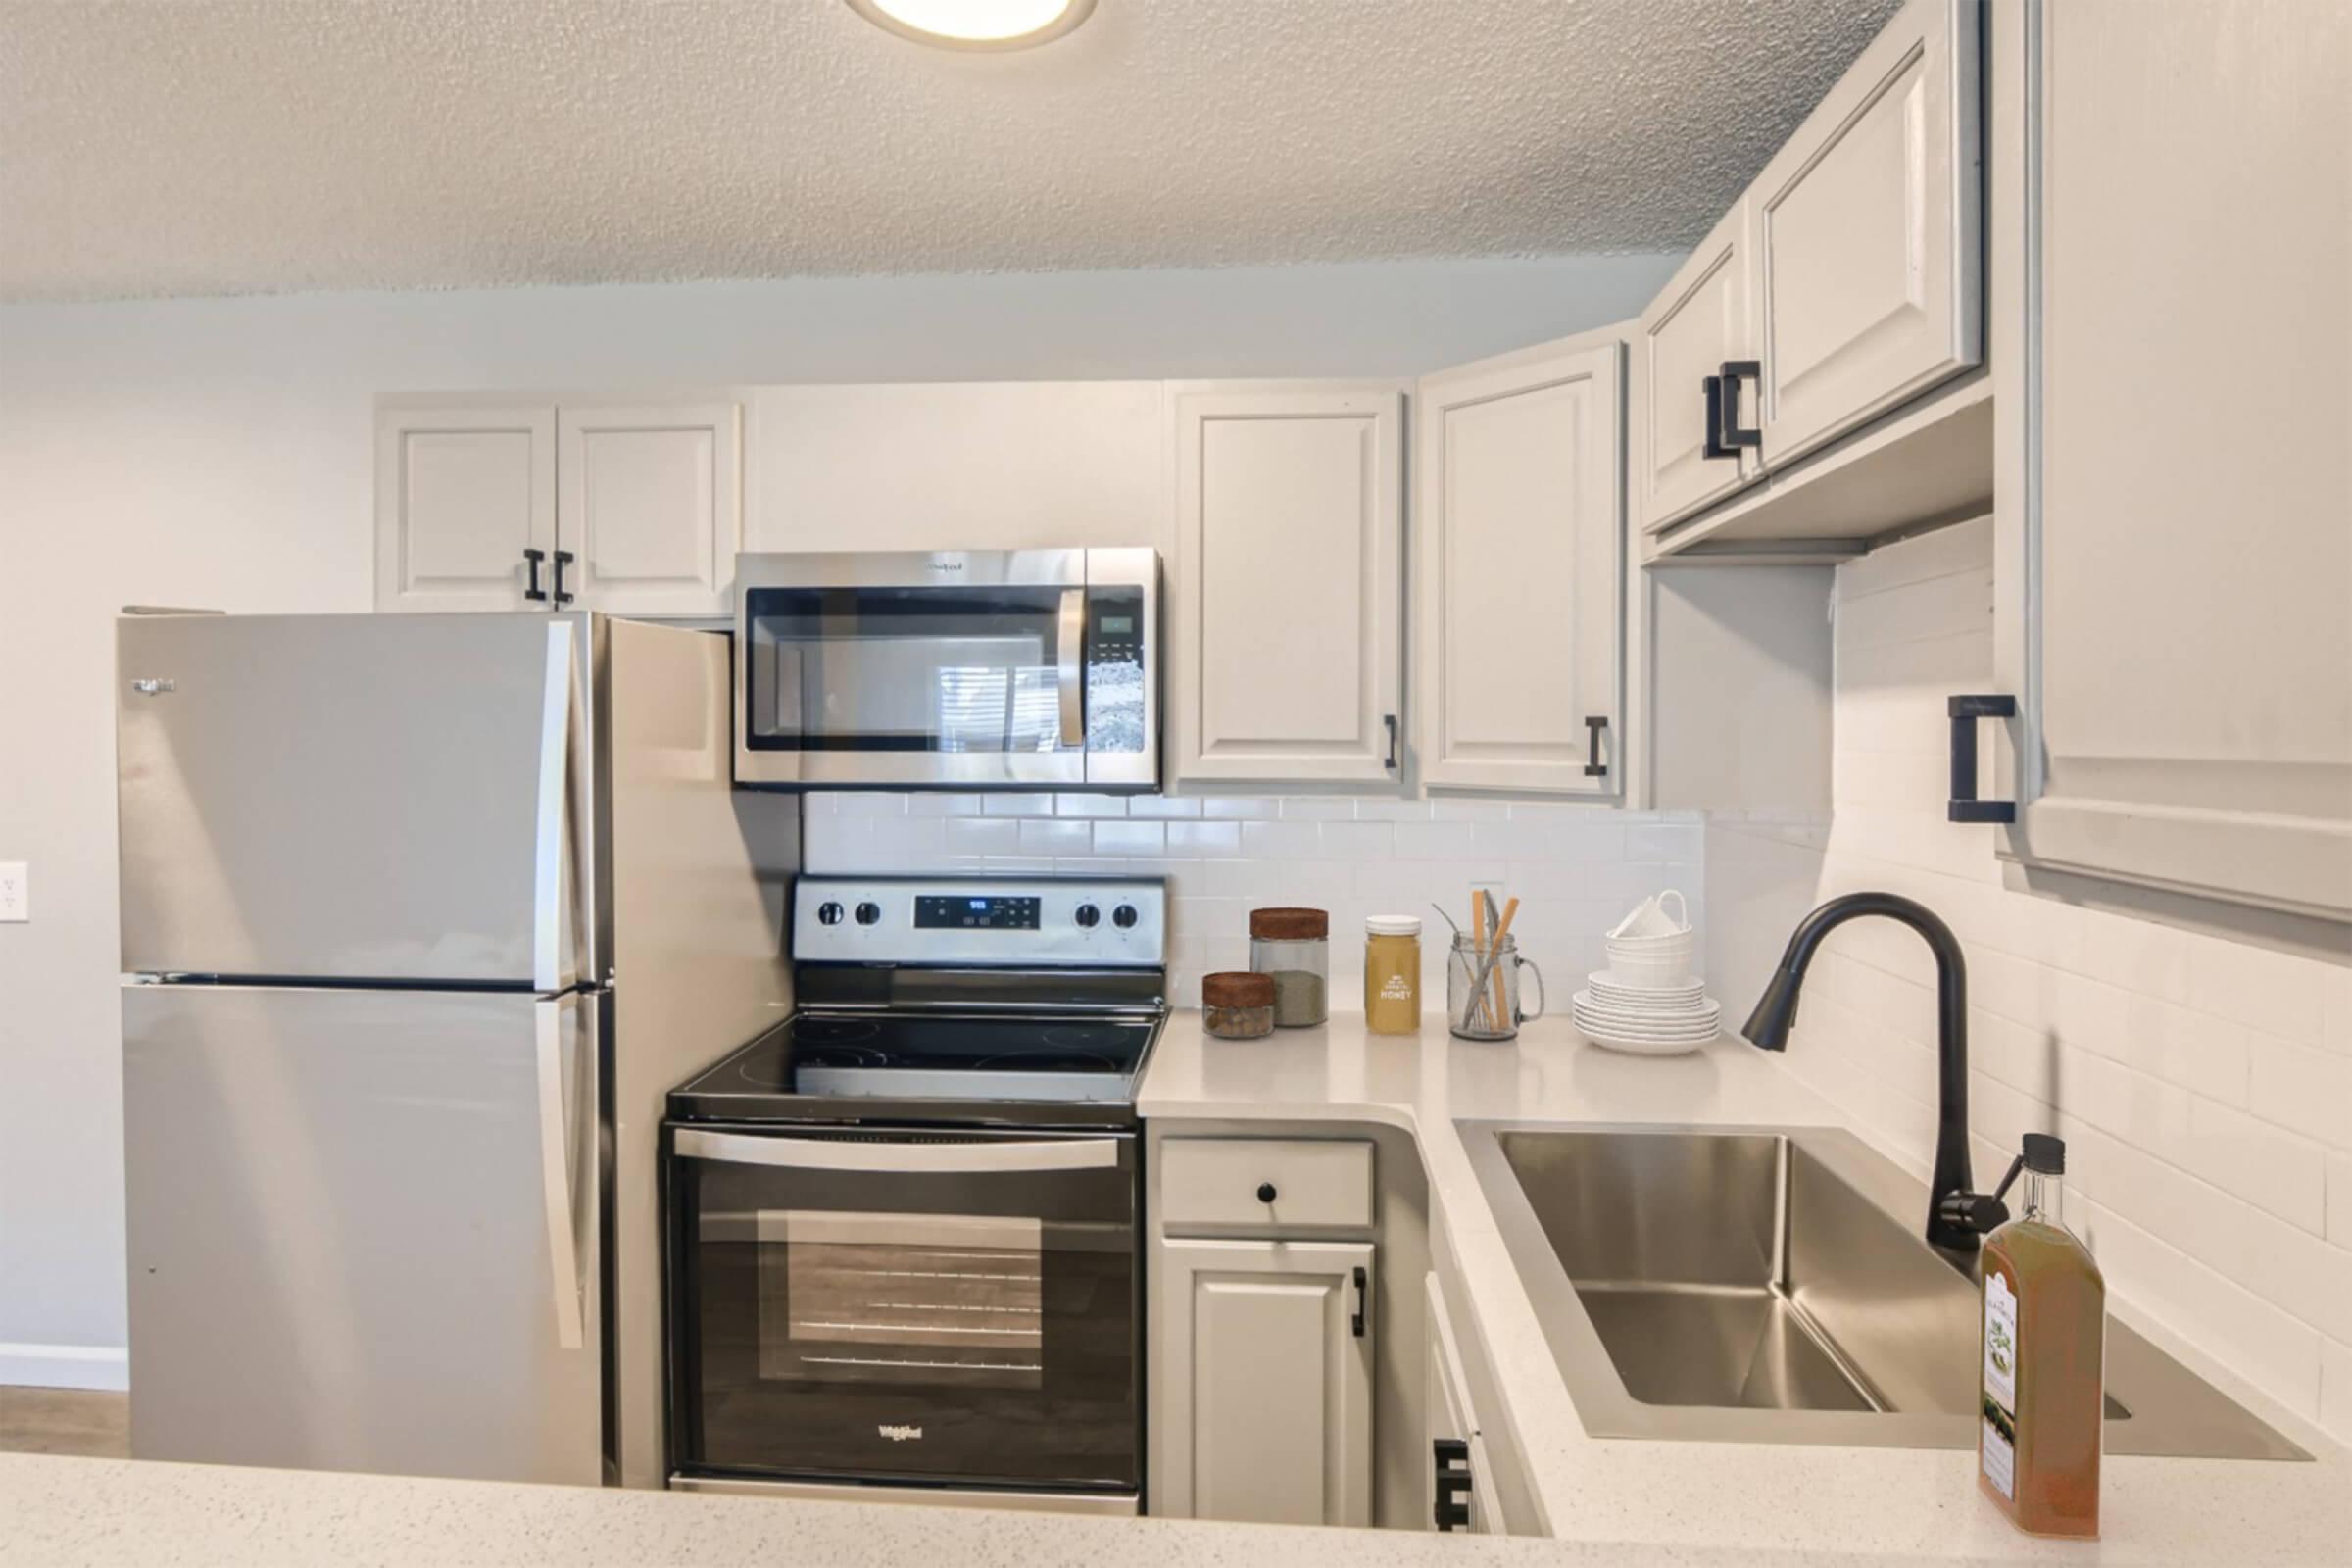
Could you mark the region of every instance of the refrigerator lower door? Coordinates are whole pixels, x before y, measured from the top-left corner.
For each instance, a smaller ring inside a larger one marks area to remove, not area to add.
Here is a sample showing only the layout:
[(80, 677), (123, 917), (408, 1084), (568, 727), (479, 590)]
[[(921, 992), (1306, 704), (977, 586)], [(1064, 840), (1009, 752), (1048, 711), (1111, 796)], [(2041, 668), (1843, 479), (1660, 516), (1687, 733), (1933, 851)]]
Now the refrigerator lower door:
[(550, 993), (604, 974), (587, 948), (597, 929), (581, 912), (598, 882), (592, 692), (598, 619), (584, 614), (357, 615), (129, 617), (118, 621), (118, 735), (122, 970), (280, 981), (366, 979), (434, 984), (505, 983)]
[(604, 1479), (599, 1253), (598, 1081), (603, 996), (130, 984), (123, 991), (132, 1454), (146, 1458), (580, 1484)]

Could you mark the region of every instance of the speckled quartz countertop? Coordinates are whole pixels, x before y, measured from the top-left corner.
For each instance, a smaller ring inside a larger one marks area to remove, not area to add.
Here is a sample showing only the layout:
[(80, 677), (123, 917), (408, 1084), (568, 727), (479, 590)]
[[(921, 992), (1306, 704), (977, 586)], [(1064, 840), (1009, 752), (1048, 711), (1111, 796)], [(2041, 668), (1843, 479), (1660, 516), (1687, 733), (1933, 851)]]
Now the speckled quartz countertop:
[(2313, 1463), (2108, 1456), (2104, 1467), (2101, 1541), (2049, 1543), (2021, 1536), (1976, 1492), (1972, 1452), (1595, 1439), (1587, 1436), (1454, 1126), (1457, 1120), (1842, 1126), (1845, 1120), (1767, 1054), (1730, 1037), (1688, 1056), (1649, 1059), (1592, 1048), (1564, 1021), (1532, 1022), (1514, 1044), (1456, 1043), (1434, 1021), (1417, 1037), (1368, 1036), (1359, 1015), (1335, 1015), (1327, 1027), (1234, 1043), (1205, 1036), (1197, 1013), (1172, 1019), (1148, 1069), (1139, 1103), (1146, 1118), (1367, 1122), (1410, 1130), (1427, 1172), (1434, 1225), (1441, 1217), (1506, 1406), (1501, 1414), (1555, 1539), (1645, 1544), (1661, 1547), (1835, 1552), (1939, 1561), (2064, 1560), (2108, 1563), (2352, 1563), (2352, 1455), (2231, 1378), (2125, 1300), (2110, 1301), (2114, 1313), (2318, 1455)]

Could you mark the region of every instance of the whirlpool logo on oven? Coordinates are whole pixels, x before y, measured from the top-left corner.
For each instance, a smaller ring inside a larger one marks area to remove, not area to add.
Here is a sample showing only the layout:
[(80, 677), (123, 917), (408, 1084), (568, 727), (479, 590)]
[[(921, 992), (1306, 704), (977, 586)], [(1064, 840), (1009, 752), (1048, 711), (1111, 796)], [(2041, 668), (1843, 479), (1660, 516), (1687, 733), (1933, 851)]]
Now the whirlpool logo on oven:
[(922, 1440), (923, 1428), (919, 1425), (894, 1425), (884, 1424), (877, 1427), (879, 1435), (895, 1443)]

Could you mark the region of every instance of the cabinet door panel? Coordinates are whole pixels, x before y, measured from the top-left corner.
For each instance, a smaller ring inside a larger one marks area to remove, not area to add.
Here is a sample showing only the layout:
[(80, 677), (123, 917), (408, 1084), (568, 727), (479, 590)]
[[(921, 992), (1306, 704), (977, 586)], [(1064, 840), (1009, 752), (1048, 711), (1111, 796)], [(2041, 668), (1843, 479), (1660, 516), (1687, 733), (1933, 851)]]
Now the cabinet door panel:
[[(2005, 335), (1997, 355), (2001, 513), (1996, 577), (2004, 682), (2020, 696), (2021, 820), (2008, 849), (2029, 863), (2337, 920), (2352, 918), (2352, 623), (2343, 603), (2352, 568), (2352, 472), (2342, 439), (2352, 420), (2343, 356), (2352, 339), (2352, 226), (2345, 204), (2314, 193), (2352, 189), (2352, 15), (2339, 6), (2144, 7), (2113, 0), (2069, 0), (2002, 37), (2004, 52), (2037, 57), (2018, 75), (2037, 89), (2000, 125), (2002, 188), (2039, 191), (2038, 225), (2004, 218), (1995, 259), (2026, 299), (2017, 353)], [(2149, 171), (2162, 171), (2165, 210), (2196, 215), (2156, 247), (2147, 243)], [(2166, 83), (2162, 115), (2146, 113), (2149, 81)]]
[(1158, 1402), (1154, 1511), (1175, 1516), (1251, 1522), (1368, 1526), (1371, 1521), (1372, 1324), (1360, 1338), (1352, 1328), (1357, 1309), (1369, 1310), (1375, 1250), (1368, 1244), (1186, 1241), (1162, 1243), (1158, 1330), (1163, 1352), (1154, 1397)]
[(1401, 395), (1394, 390), (1185, 392), (1177, 398), (1177, 636), (1172, 682), (1179, 778), (1321, 781), (1389, 779), (1389, 717), (1398, 714), (1401, 544)]
[(1639, 499), (1643, 528), (1651, 532), (1738, 490), (1761, 475), (1762, 467), (1751, 450), (1708, 458), (1704, 378), (1718, 375), (1725, 361), (1755, 358), (1751, 321), (1749, 210), (1744, 198), (1728, 212), (1641, 318), (1637, 343), (1644, 362), (1642, 406), (1637, 413), (1645, 434)]
[[(1618, 575), (1621, 527), (1620, 350), (1612, 340), (1429, 377), (1422, 382), (1415, 556), (1420, 611), (1416, 623), (1417, 760), (1429, 785), (1608, 794), (1617, 792)], [(1591, 717), (1607, 720), (1603, 774), (1587, 774)]]
[(555, 530), (555, 409), (544, 407), (386, 408), (377, 413), (376, 608), (383, 611), (527, 610), (525, 549), (553, 550)]
[(1752, 188), (1763, 370), (1763, 456), (1768, 466), (1788, 462), (1981, 360), (1981, 165), (1977, 103), (1979, 10), (1970, 0), (1915, 0), (1884, 30), (1769, 165)]
[(740, 527), (740, 447), (735, 404), (564, 409), (560, 422), (559, 518), (562, 548), (572, 554), (565, 584), (579, 608), (645, 615), (715, 615), (727, 613)]

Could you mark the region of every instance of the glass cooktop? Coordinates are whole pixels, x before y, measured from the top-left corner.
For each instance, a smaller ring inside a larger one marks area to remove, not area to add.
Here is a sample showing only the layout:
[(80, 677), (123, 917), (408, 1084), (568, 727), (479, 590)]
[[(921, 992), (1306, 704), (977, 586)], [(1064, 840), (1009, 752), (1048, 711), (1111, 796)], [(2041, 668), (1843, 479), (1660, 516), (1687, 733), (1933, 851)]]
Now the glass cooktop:
[(757, 1117), (807, 1113), (808, 1101), (884, 1099), (921, 1102), (1126, 1102), (1159, 1022), (1156, 1016), (1100, 1017), (933, 1015), (896, 1012), (871, 1014), (800, 1013), (673, 1092), (673, 1113)]

